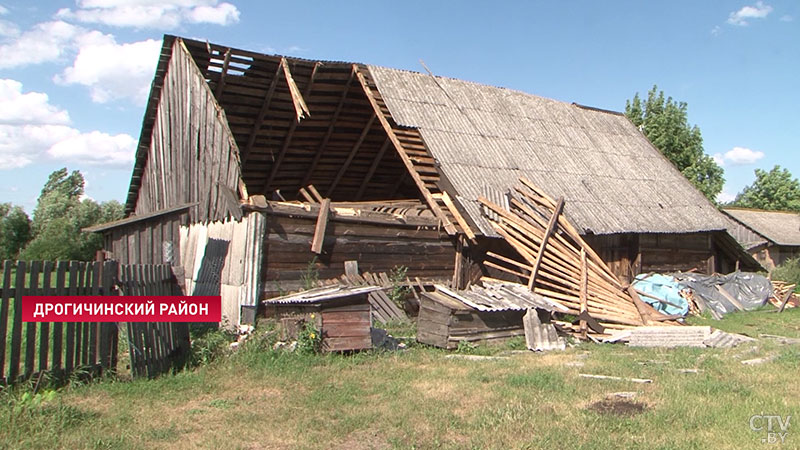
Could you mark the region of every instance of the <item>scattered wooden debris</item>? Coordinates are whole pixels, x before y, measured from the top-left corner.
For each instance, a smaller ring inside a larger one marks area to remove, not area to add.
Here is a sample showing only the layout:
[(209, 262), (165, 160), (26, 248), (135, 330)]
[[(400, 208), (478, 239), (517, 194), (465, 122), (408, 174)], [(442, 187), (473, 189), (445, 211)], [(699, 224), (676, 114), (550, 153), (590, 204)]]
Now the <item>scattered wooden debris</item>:
[(498, 356), (491, 356), (475, 355), (453, 354), (449, 354), (444, 357), (447, 359), (457, 359), (473, 361), (480, 361), (503, 360), (508, 360), (510, 357)]
[(771, 355), (765, 357), (757, 358), (746, 360), (741, 361), (741, 364), (746, 365), (757, 365), (761, 364), (775, 360), (778, 356), (779, 355)]
[(779, 312), (781, 312), (786, 308), (792, 308), (797, 307), (800, 303), (797, 295), (793, 292), (796, 286), (795, 284), (789, 284), (785, 282), (777, 280), (772, 280), (773, 290), (773, 296), (768, 299), (770, 303), (779, 308)]
[(631, 382), (645, 384), (653, 383), (652, 379), (631, 378), (623, 377), (613, 376), (590, 374), (584, 374), (582, 373), (578, 376), (584, 378), (596, 379)]
[[(529, 288), (536, 293), (559, 302), (569, 309), (568, 313), (578, 316), (582, 313), (588, 313), (610, 332), (617, 330), (645, 325), (662, 317), (660, 313), (642, 301), (634, 290), (620, 281), (597, 254), (584, 240), (561, 212), (564, 199), (555, 200), (540, 190), (525, 178), (520, 178), (514, 192), (509, 193), (509, 210), (483, 197), (478, 198), (487, 210), (487, 217), (497, 233), (518, 252), (522, 260), (516, 260), (491, 252), (487, 253), (486, 265), (526, 280)], [(570, 326), (569, 331), (582, 336), (596, 331), (587, 328), (587, 321), (581, 320), (578, 324)]]
[(647, 407), (645, 404), (631, 401), (624, 398), (607, 398), (592, 404), (587, 408), (590, 410), (602, 414), (606, 414), (627, 417), (633, 416), (641, 413), (645, 411)]
[(780, 344), (785, 345), (796, 345), (800, 344), (800, 339), (796, 338), (791, 338), (783, 336), (774, 335), (768, 334), (758, 334), (759, 338), (766, 338), (771, 339)]

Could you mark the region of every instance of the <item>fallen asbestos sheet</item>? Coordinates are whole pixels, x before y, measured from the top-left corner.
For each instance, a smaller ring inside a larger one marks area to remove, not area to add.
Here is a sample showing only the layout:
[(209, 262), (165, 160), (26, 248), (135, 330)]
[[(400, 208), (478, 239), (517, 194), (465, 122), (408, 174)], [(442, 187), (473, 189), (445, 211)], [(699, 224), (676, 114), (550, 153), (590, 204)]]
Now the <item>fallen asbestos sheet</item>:
[(627, 342), (627, 345), (635, 347), (657, 347), (661, 348), (694, 347), (731, 348), (745, 342), (752, 342), (757, 340), (744, 335), (729, 333), (719, 330), (714, 330), (709, 326), (684, 326), (680, 327), (646, 326), (623, 331), (603, 341), (606, 342)]

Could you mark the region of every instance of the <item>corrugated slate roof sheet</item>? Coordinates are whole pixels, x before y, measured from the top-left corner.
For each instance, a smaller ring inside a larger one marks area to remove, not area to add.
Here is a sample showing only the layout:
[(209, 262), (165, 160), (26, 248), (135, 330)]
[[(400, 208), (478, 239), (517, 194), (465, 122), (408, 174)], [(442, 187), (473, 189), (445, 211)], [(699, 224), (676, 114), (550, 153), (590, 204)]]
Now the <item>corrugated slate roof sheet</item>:
[(522, 311), (532, 308), (537, 308), (552, 311), (567, 312), (566, 308), (554, 301), (532, 292), (524, 286), (514, 283), (505, 283), (484, 281), (482, 286), (473, 285), (467, 290), (453, 290), (442, 285), (436, 285), (437, 292), (447, 296), (477, 310), (490, 312), (505, 311)]
[(770, 211), (747, 209), (727, 208), (723, 210), (736, 220), (742, 223), (759, 234), (779, 245), (792, 246), (800, 246), (800, 214), (792, 212)]
[(325, 286), (311, 289), (297, 293), (274, 298), (262, 301), (263, 303), (270, 304), (316, 303), (360, 294), (364, 294), (383, 289), (381, 286), (344, 286), (337, 285), (333, 286)]
[(496, 235), (482, 214), (476, 199), (487, 191), (508, 192), (522, 175), (552, 196), (566, 198), (565, 214), (580, 231), (601, 234), (624, 232), (656, 232), (673, 233), (725, 229), (725, 220), (713, 205), (683, 177), (681, 173), (648, 142), (635, 126), (622, 115), (561, 102), (512, 90), (400, 70), (369, 66), (378, 88), (394, 119), (399, 125), (419, 128), (424, 141), (457, 192), (457, 196), (467, 213), (485, 235)]

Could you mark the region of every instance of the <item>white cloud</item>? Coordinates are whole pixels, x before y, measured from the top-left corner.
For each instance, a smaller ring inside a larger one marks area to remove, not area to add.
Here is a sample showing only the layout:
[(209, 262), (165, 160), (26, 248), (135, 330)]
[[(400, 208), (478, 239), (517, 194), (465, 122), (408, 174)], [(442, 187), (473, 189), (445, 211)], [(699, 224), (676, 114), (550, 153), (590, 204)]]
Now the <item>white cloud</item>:
[(7, 125), (20, 125), (24, 124), (45, 125), (66, 125), (70, 121), (68, 113), (50, 104), (47, 94), (35, 92), (22, 93), (22, 83), (15, 80), (7, 79), (0, 79), (0, 124)]
[(789, 15), (782, 15), (779, 20), (783, 22), (791, 22), (793, 21), (793, 17)]
[(77, 42), (80, 48), (72, 66), (67, 68), (60, 74), (53, 77), (56, 83), (67, 85), (77, 84), (89, 87), (92, 100), (97, 103), (105, 103), (119, 99), (129, 99), (138, 105), (144, 105), (148, 96), (151, 81), (155, 71), (162, 42), (153, 39), (131, 43), (117, 44), (113, 36), (94, 31), (85, 35)]
[(723, 191), (718, 194), (716, 198), (717, 202), (722, 203), (728, 203), (734, 200), (735, 200), (736, 196), (727, 192), (723, 190)]
[(765, 156), (763, 152), (759, 151), (755, 151), (748, 148), (740, 147), (735, 147), (723, 154), (719, 153), (714, 154), (712, 157), (718, 164), (723, 165), (726, 163), (730, 163), (734, 165), (746, 165), (753, 164)]
[(4, 15), (8, 14), (9, 10), (1, 5), (0, 6), (0, 15)]
[(82, 133), (70, 125), (69, 113), (50, 103), (47, 94), (35, 92), (23, 93), (23, 85), (17, 80), (0, 80), (0, 170), (20, 168), (36, 162), (51, 159), (72, 161), (92, 165), (99, 165), (117, 167), (129, 167), (133, 159), (136, 142), (132, 137), (124, 134), (113, 136), (96, 131)]
[(19, 28), (12, 22), (0, 19), (0, 37), (8, 38), (17, 37), (20, 32)]
[(61, 160), (78, 162), (93, 165), (100, 165), (106, 167), (115, 167), (124, 168), (132, 166), (136, 142), (134, 138), (126, 134), (111, 135), (97, 131), (87, 133), (83, 133), (66, 138), (51, 146), (47, 152), (51, 157)]
[(13, 30), (8, 30), (16, 38), (0, 45), (0, 55), (4, 55), (0, 60), (0, 69), (17, 67), (57, 60), (72, 46), (75, 39), (81, 34), (86, 32), (83, 28), (61, 21), (51, 21), (37, 24), (29, 30), (19, 35), (13, 34)]
[(753, 19), (762, 19), (767, 17), (773, 10), (772, 6), (765, 4), (761, 1), (757, 1), (755, 5), (750, 6), (750, 5), (743, 7), (737, 11), (731, 12), (727, 21), (730, 25), (745, 26), (749, 24), (748, 20)]
[(220, 25), (230, 25), (239, 21), (240, 13), (235, 5), (225, 2), (219, 3), (220, 0), (79, 0), (77, 10), (65, 8), (58, 11), (57, 17), (87, 23), (96, 23), (113, 26), (122, 27), (169, 29), (176, 28), (185, 23), (199, 24), (204, 23)]
[(721, 32), (721, 27), (717, 25), (711, 30), (711, 34), (715, 36), (719, 35)]

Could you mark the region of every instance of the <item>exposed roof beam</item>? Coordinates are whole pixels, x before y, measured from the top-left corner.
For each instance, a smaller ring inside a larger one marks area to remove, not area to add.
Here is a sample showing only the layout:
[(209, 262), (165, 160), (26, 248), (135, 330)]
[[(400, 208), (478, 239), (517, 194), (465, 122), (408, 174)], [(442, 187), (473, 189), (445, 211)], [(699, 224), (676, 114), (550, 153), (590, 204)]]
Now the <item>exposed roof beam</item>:
[(381, 161), (392, 140), (387, 138), (372, 163), (366, 175), (364, 180), (361, 185), (355, 198), (355, 201), (360, 201), (370, 181)]
[(372, 114), (361, 134), (353, 147), (344, 163), (341, 167), (326, 194), (326, 197), (330, 198), (344, 174), (346, 172), (363, 143), (376, 119), (376, 114)]
[(265, 116), (268, 110), (277, 85), (278, 79), (283, 71), (283, 67), (286, 63), (285, 58), (281, 58), (274, 76), (266, 92), (263, 103), (256, 120), (254, 123), (244, 150), (241, 155), (241, 163), (244, 164), (254, 144), (257, 135), (261, 128)]
[(225, 86), (227, 73), (229, 66), (231, 58), (231, 50), (232, 49), (228, 48), (225, 53), (223, 64), (221, 71), (220, 78), (218, 81), (214, 94), (215, 98), (217, 98), (217, 101), (220, 101), (221, 95), (223, 91)]
[[(303, 97), (300, 93), (289, 68), (289, 64), (283, 64), (284, 74), (284, 78), (286, 79), (289, 91), (296, 114), (296, 122), (298, 122), (302, 119), (311, 115)], [(321, 63), (317, 62), (314, 66), (311, 76), (312, 81), (318, 66)]]
[[(262, 188), (262, 192), (266, 193), (277, 175), (290, 145), (296, 128), (299, 123), (299, 120), (292, 120), (286, 137), (280, 150), (277, 158), (272, 167), (271, 171)], [(315, 80), (318, 69), (322, 63), (316, 62), (311, 73), (308, 84), (304, 92), (304, 96), (309, 96), (311, 92), (313, 84)]]
[(333, 115), (327, 131), (321, 143), (316, 152), (308, 171), (301, 184), (302, 187), (308, 184), (310, 180), (334, 130), (337, 121), (342, 109), (351, 85), (356, 73), (356, 65), (353, 63), (350, 75), (343, 91), (336, 109)]
[(448, 234), (452, 235), (457, 234), (458, 230), (452, 223), (436, 201), (432, 196), (430, 191), (425, 185), (419, 174), (415, 169), (413, 163), (407, 154), (389, 122), (381, 110), (364, 75), (356, 67), (356, 75), (361, 86), (366, 96), (386, 133), (394, 145), (397, 152), (407, 169), (407, 173), (411, 176), (424, 198), (435, 214), (442, 222), (444, 227)]

